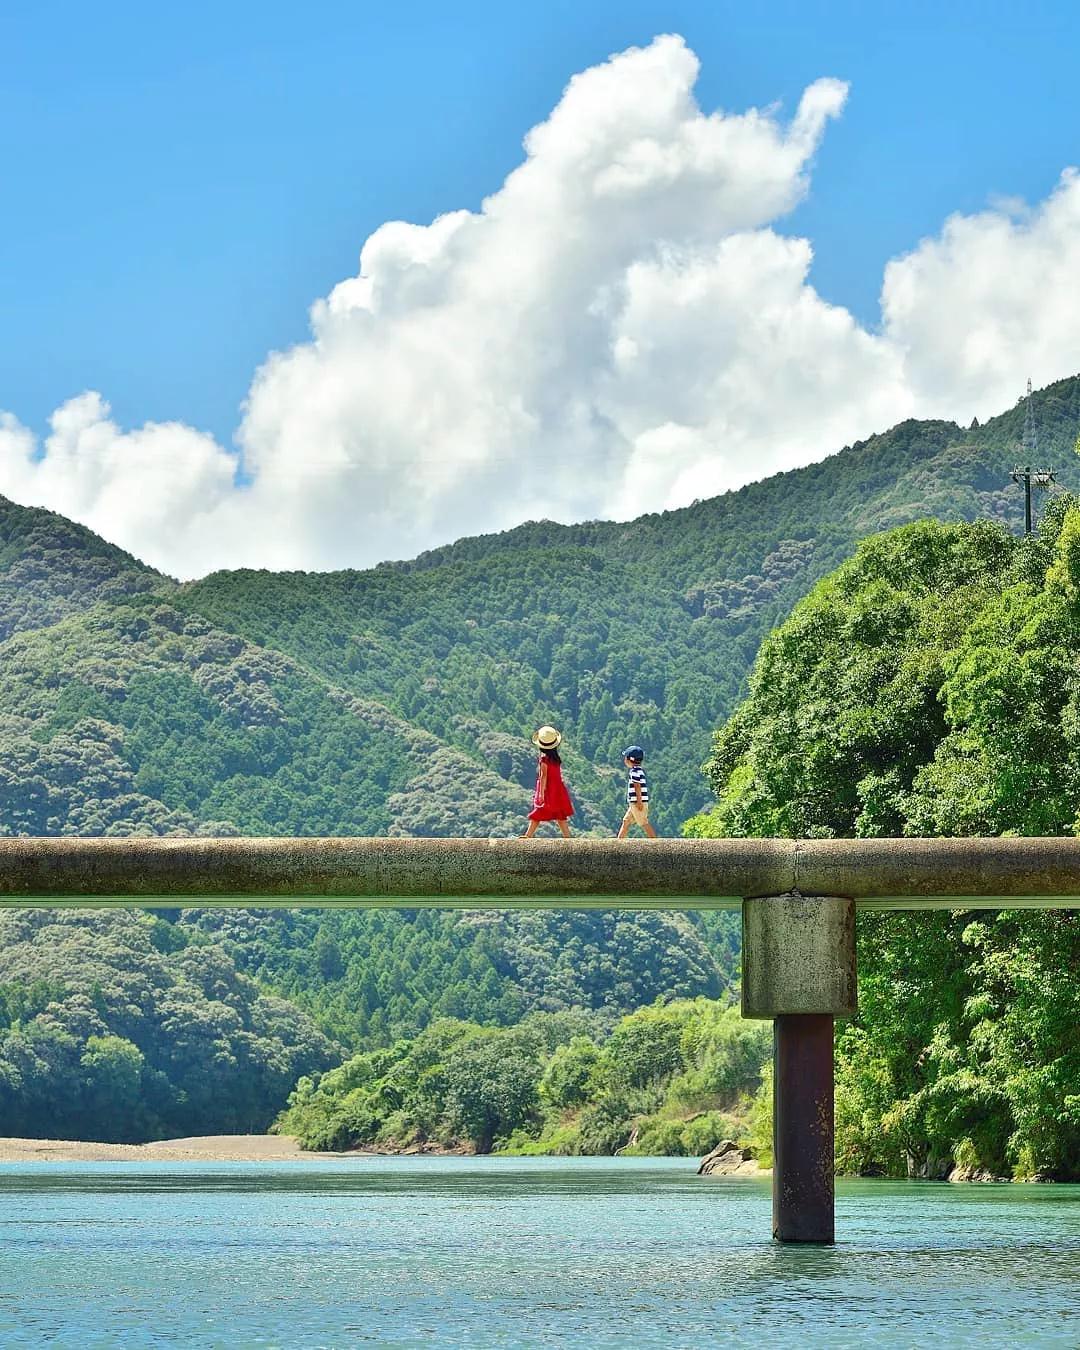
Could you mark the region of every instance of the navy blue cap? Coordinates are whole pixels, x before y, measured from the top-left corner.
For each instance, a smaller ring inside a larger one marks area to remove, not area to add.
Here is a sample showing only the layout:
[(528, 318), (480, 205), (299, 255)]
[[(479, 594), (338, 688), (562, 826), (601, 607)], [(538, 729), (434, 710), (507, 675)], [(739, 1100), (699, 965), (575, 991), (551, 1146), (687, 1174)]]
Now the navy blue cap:
[(644, 758), (644, 752), (643, 748), (637, 745), (631, 745), (623, 751), (623, 758), (641, 762)]

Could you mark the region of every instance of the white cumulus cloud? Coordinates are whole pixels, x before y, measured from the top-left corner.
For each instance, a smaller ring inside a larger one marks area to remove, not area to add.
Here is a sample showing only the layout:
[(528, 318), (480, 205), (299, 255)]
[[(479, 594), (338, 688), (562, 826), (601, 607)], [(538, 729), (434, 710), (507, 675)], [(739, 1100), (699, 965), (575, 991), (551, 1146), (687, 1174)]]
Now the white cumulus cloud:
[(9, 414), (0, 414), (0, 491), (23, 504), (46, 507), (82, 522), (154, 563), (169, 566), (186, 557), (188, 532), (195, 530), (232, 494), (236, 463), (211, 437), (178, 423), (156, 423), (125, 433), (110, 419), (110, 407), (100, 395), (90, 391), (69, 400), (51, 415), (49, 432), (42, 445)]
[(237, 482), (233, 454), (180, 423), (121, 431), (98, 394), (83, 394), (59, 409), (42, 444), (10, 415), (0, 415), (0, 493), (62, 511), (183, 577), (233, 565), (317, 568), (367, 564), (530, 518), (622, 517), (687, 502), (816, 458), (909, 415), (985, 415), (1014, 401), (1019, 371), (1048, 380), (1080, 366), (1080, 308), (1069, 302), (1080, 277), (1080, 183), (1070, 171), (1048, 200), (1030, 211), (1006, 206), (946, 221), (941, 234), (886, 268), (880, 329), (871, 331), (818, 295), (810, 282), (811, 246), (777, 227), (806, 194), (813, 155), (848, 92), (840, 80), (818, 79), (788, 119), (775, 110), (704, 113), (694, 99), (698, 60), (680, 38), (668, 36), (574, 76), (549, 118), (527, 134), (523, 161), (476, 212), (452, 211), (428, 225), (387, 222), (363, 243), (359, 270), (311, 308), (311, 340), (268, 358), (254, 377), (237, 435), (246, 474)]
[(1052, 194), (1034, 210), (1011, 202), (972, 216), (954, 215), (947, 220), (939, 237), (923, 241), (911, 254), (888, 263), (881, 297), (885, 333), (904, 358), (906, 381), (917, 394), (922, 416), (955, 416), (958, 412), (1002, 409), (1016, 400), (1018, 376), (1029, 371), (1039, 385), (1078, 373), (1080, 363), (1080, 173), (1067, 168)]

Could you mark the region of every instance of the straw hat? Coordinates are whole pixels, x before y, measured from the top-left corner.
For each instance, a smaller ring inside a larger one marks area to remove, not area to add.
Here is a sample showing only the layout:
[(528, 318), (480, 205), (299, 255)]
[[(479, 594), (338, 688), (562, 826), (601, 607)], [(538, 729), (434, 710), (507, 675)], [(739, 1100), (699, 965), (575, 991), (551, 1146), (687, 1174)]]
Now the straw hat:
[(539, 728), (532, 737), (532, 742), (543, 750), (553, 750), (558, 747), (562, 739), (561, 733), (549, 724)]

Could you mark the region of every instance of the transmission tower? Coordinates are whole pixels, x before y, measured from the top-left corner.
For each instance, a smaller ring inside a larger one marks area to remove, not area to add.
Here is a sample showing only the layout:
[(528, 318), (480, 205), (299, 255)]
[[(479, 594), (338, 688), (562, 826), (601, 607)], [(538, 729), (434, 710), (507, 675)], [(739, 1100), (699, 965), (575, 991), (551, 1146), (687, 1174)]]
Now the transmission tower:
[(1025, 459), (1032, 461), (1037, 457), (1037, 432), (1034, 417), (1032, 381), (1028, 376), (1026, 387), (1024, 428), (1023, 437), (1023, 448), (1025, 452)]
[(1032, 487), (1047, 487), (1057, 482), (1054, 470), (1047, 468), (1033, 469), (1032, 465), (1037, 459), (1037, 432), (1034, 415), (1032, 384), (1029, 376), (1026, 387), (1024, 425), (1021, 449), (1026, 462), (1023, 467), (1018, 465), (1011, 473), (1013, 483), (1023, 484), (1025, 491), (1025, 534), (1029, 536), (1032, 532)]

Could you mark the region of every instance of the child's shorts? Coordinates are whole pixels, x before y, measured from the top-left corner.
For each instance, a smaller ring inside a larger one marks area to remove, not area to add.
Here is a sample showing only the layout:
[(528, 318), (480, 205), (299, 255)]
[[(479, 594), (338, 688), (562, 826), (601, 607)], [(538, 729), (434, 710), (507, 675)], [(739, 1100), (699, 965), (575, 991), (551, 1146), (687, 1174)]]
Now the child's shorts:
[(624, 818), (624, 824), (636, 823), (639, 827), (643, 827), (648, 823), (649, 815), (649, 808), (648, 803), (629, 803)]

